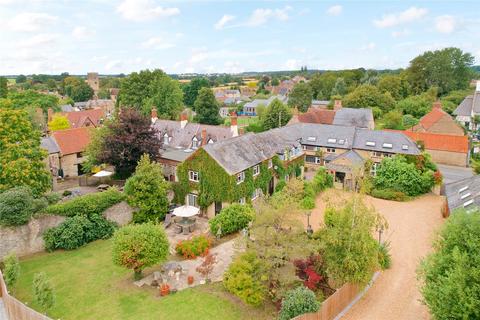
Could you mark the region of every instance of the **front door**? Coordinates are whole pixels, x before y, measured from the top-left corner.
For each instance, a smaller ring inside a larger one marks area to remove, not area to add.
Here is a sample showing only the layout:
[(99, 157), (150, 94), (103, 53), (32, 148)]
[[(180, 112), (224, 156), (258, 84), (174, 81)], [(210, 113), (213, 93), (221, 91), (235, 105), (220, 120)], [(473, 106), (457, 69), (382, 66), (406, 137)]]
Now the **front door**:
[(274, 192), (274, 178), (272, 177), (269, 183), (269, 186), (268, 191), (269, 195), (272, 195)]
[(215, 215), (219, 214), (221, 212), (222, 208), (222, 202), (215, 202)]

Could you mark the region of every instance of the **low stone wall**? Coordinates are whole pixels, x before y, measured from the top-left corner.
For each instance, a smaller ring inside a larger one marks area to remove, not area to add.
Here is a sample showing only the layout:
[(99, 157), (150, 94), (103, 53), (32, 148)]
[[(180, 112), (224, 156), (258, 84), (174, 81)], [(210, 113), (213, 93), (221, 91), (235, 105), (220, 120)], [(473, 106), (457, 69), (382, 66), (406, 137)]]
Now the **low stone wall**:
[[(28, 224), (15, 227), (0, 227), (0, 260), (8, 254), (14, 252), (19, 257), (43, 251), (44, 249), (43, 233), (48, 229), (57, 226), (65, 220), (65, 217), (53, 215), (43, 215), (36, 218), (31, 219)], [(109, 220), (115, 222), (119, 225), (122, 226), (128, 223), (132, 220), (132, 208), (124, 202), (115, 205), (105, 211), (104, 216)]]

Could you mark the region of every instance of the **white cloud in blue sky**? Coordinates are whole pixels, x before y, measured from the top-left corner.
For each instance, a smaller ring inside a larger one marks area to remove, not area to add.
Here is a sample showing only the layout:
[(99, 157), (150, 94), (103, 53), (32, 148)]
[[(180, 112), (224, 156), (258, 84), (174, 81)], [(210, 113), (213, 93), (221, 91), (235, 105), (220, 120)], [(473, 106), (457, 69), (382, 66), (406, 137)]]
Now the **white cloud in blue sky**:
[(456, 46), (475, 55), (480, 65), (480, 43), (478, 39), (480, 3), (473, 1), (429, 2), (393, 1), (377, 2), (344, 1), (331, 2), (309, 1), (210, 1), (108, 0), (57, 1), (48, 0), (0, 0), (0, 21), (4, 22), (0, 36), (0, 74), (58, 73), (65, 71), (74, 74), (85, 74), (88, 70), (103, 73), (127, 73), (147, 68), (161, 68), (170, 73), (195, 72), (232, 72), (295, 69), (306, 64), (310, 69), (375, 68), (392, 68), (405, 67), (412, 58), (425, 50)]

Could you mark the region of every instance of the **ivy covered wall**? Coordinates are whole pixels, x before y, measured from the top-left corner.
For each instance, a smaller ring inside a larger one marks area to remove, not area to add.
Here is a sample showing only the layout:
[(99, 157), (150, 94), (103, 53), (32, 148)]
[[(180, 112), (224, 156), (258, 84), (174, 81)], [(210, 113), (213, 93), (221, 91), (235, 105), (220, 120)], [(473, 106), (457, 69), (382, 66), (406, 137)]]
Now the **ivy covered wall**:
[[(173, 189), (175, 194), (174, 203), (185, 204), (185, 199), (187, 194), (193, 191), (199, 195), (199, 203), (200, 207), (205, 208), (215, 202), (235, 202), (244, 197), (248, 203), (251, 201), (251, 196), (255, 189), (260, 188), (265, 195), (268, 190), (269, 183), (274, 173), (282, 180), (288, 174), (301, 171), (300, 167), (303, 165), (303, 156), (295, 159), (289, 163), (285, 163), (276, 157), (273, 158), (273, 164), (275, 169), (268, 169), (268, 160), (260, 164), (260, 173), (254, 177), (252, 168), (245, 169), (245, 180), (241, 183), (237, 185), (236, 175), (231, 176), (206, 152), (202, 149), (198, 149), (191, 157), (177, 167), (177, 174), (179, 181), (173, 184)], [(189, 181), (188, 173), (190, 169), (199, 173), (199, 182), (193, 182)]]

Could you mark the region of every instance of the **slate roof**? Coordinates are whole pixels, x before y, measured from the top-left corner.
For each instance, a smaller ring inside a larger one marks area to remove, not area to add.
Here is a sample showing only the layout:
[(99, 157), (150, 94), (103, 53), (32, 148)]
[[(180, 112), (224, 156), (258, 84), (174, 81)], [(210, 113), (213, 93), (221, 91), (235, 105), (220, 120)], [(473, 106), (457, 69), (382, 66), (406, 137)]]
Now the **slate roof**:
[(255, 108), (259, 106), (259, 105), (263, 105), (267, 106), (276, 98), (283, 102), (287, 101), (286, 100), (286, 97), (281, 95), (276, 95), (278, 96), (273, 96), (267, 99), (256, 99), (252, 101), (245, 104), (244, 107), (244, 108), (248, 107), (251, 108)]
[(374, 120), (372, 110), (368, 108), (340, 108), (342, 109), (336, 110), (332, 125), (333, 124), (336, 125), (349, 126), (353, 126), (361, 128), (367, 128), (374, 129)]
[[(316, 146), (342, 148), (351, 150), (355, 135), (355, 128), (353, 127), (336, 126), (323, 124), (301, 123), (286, 126), (279, 129), (287, 135), (299, 140), (302, 144)], [(331, 140), (328, 139), (335, 139), (335, 143)]]
[(399, 154), (418, 155), (421, 153), (415, 142), (402, 132), (387, 130), (370, 130), (357, 128), (353, 145), (353, 149), (376, 151)]
[(159, 138), (162, 140), (166, 132), (171, 139), (169, 141), (168, 147), (173, 148), (179, 148), (186, 149), (191, 147), (193, 137), (197, 137), (197, 141), (201, 141), (202, 130), (206, 128), (207, 137), (207, 141), (211, 139), (215, 142), (233, 137), (233, 134), (230, 127), (207, 125), (188, 122), (182, 130), (181, 126), (181, 122), (169, 120), (157, 119), (153, 125), (153, 127), (159, 131)]
[(179, 162), (183, 162), (186, 159), (192, 154), (193, 150), (189, 149), (185, 150), (184, 149), (166, 148), (163, 152), (162, 150), (160, 157), (166, 159), (175, 161)]
[(52, 134), (53, 139), (55, 140), (59, 148), (62, 155), (66, 155), (85, 151), (86, 148), (89, 143), (91, 138), (90, 131), (92, 128), (85, 127), (76, 128), (56, 131), (55, 130)]
[(60, 108), (62, 112), (72, 112), (74, 111), (74, 107), (73, 109), (72, 105), (68, 104), (64, 105), (61, 105)]
[(41, 142), (41, 148), (42, 148), (48, 151), (49, 154), (59, 153), (60, 151), (60, 149), (58, 145), (55, 140), (50, 136), (46, 136), (48, 137), (42, 137)]
[[(346, 172), (351, 172), (354, 166), (355, 167), (363, 167), (364, 162), (365, 164), (365, 159), (364, 159), (354, 150), (350, 150), (337, 156), (329, 162), (326, 165), (327, 168), (335, 171)], [(347, 159), (352, 165), (353, 166), (348, 166), (336, 163), (336, 160), (340, 160), (342, 159)]]
[(475, 208), (475, 207), (480, 208), (480, 175), (475, 176), (471, 177), (447, 184), (444, 187), (443, 192), (447, 198), (447, 202), (450, 212), (458, 208), (464, 208), (468, 210)]
[(475, 91), (474, 95), (470, 95), (465, 98), (455, 110), (452, 114), (459, 116), (471, 116), (472, 110), (472, 106), (474, 114), (480, 114), (480, 91)]

